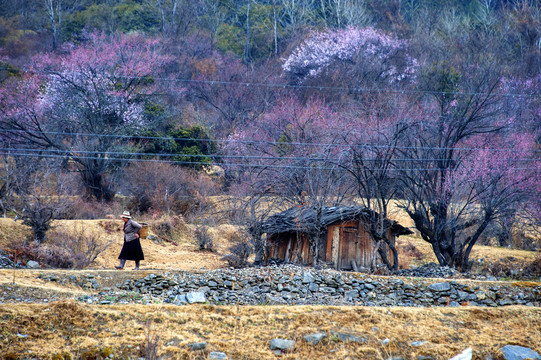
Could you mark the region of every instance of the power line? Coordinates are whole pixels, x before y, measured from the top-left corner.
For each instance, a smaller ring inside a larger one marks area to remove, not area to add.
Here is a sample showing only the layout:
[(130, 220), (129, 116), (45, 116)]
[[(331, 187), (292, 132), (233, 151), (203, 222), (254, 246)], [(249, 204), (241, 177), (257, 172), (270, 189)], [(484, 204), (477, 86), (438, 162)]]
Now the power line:
[[(243, 167), (270, 168), (283, 168), (287, 169), (291, 168), (298, 169), (325, 170), (335, 170), (339, 167), (331, 167), (327, 168), (317, 167), (289, 165), (279, 165), (257, 164), (237, 163), (223, 164), (211, 163), (199, 161), (160, 160), (156, 159), (144, 159), (108, 158), (93, 156), (76, 156), (77, 159), (99, 160), (106, 161), (142, 162), (159, 163), (198, 165), (210, 165), (234, 167), (236, 166)], [(14, 156), (48, 158), (66, 159), (67, 156), (52, 154), (21, 153), (16, 151), (0, 152), (0, 156)], [(445, 171), (450, 169), (438, 168), (388, 168), (384, 171)], [(519, 171), (532, 170), (538, 171), (538, 168), (508, 168), (507, 170)], [(491, 170), (494, 168), (487, 167), (475, 169), (478, 170)], [(382, 169), (365, 169), (362, 170), (375, 171), (379, 171)]]
[[(267, 87), (275, 89), (293, 89), (346, 92), (363, 93), (381, 93), (404, 94), (419, 94), (442, 95), (453, 95), (507, 97), (536, 97), (536, 94), (513, 93), (498, 93), (470, 92), (448, 91), (422, 90), (409, 90), (385, 88), (373, 88), (351, 87), (306, 85), (291, 84), (248, 82), (238, 82), (221, 80), (205, 79), (172, 78), (152, 77), (153, 81), (188, 83), (197, 83), (209, 85), (228, 85), (237, 86), (262, 87)], [(113, 78), (146, 80), (151, 75), (143, 76), (126, 76), (118, 75)], [(23, 72), (48, 76), (55, 76), (55, 74), (49, 72), (32, 70), (22, 70)], [(68, 72), (74, 74), (85, 74), (82, 72)], [(0, 68), (0, 70), (10, 70), (7, 68)], [(104, 73), (95, 73), (102, 75)]]
[[(182, 138), (170, 137), (150, 136), (128, 135), (105, 134), (87, 133), (76, 133), (30, 130), (0, 129), (0, 132), (7, 132), (29, 134), (59, 135), (93, 137), (100, 137), (124, 139), (158, 140), (177, 141), (197, 141), (213, 143), (231, 143), (254, 144), (281, 145), (311, 146), (315, 147), (319, 146), (324, 147), (329, 147), (333, 146), (337, 147), (358, 148), (371, 148), (417, 150), (431, 150), (476, 151), (488, 151), (492, 152), (505, 151), (518, 152), (517, 148), (472, 148), (458, 147), (454, 148), (442, 147), (416, 146), (397, 146), (366, 144), (352, 144), (330, 143), (298, 142), (285, 142), (258, 140), (217, 139), (199, 138)], [(541, 150), (530, 150), (535, 153), (541, 152)]]
[[(198, 154), (176, 153), (157, 153), (135, 152), (107, 151), (78, 150), (72, 149), (38, 149), (14, 147), (12, 148), (0, 148), (0, 151), (8, 152), (13, 151), (19, 152), (42, 153), (53, 153), (62, 155), (69, 157), (81, 157), (77, 154), (101, 155), (107, 157), (111, 155), (118, 156), (145, 156), (168, 157), (209, 158), (238, 159), (271, 160), (276, 160), (283, 161), (287, 160), (298, 161), (330, 161), (324, 158), (303, 156), (293, 157), (268, 156), (258, 155), (237, 155), (215, 154)], [(390, 159), (362, 159), (359, 161), (374, 162), (387, 162), (391, 163), (398, 162), (416, 162), (439, 161), (445, 161), (450, 159), (442, 158), (401, 158), (389, 160)], [(526, 162), (541, 161), (541, 158), (537, 159), (514, 159), (514, 161)]]

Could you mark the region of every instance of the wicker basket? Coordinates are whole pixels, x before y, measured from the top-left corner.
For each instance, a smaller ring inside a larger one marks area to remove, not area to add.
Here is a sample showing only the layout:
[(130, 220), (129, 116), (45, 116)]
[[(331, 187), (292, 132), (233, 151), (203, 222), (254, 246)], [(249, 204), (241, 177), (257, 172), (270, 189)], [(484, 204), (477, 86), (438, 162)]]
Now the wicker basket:
[(142, 227), (139, 233), (141, 239), (146, 239), (148, 235), (149, 226), (148, 223), (141, 223)]

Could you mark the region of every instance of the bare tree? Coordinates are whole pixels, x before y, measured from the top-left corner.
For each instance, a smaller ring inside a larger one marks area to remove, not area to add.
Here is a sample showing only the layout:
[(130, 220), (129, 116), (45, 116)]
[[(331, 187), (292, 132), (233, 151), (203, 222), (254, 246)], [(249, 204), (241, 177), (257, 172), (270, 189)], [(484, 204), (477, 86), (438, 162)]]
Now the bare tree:
[(52, 48), (56, 49), (60, 40), (62, 33), (63, 22), (65, 13), (71, 10), (77, 6), (79, 0), (42, 0), (46, 10), (47, 16), (51, 26), (52, 36)]
[[(275, 94), (270, 88), (264, 87), (242, 86), (242, 83), (259, 83), (261, 79), (255, 77), (260, 75), (250, 69), (238, 60), (226, 56), (218, 63), (214, 63), (218, 66), (213, 75), (216, 79), (216, 83), (210, 84), (206, 82), (193, 82), (189, 95), (193, 101), (209, 119), (205, 125), (213, 129), (216, 137), (227, 137), (232, 133), (256, 121), (264, 112), (273, 101)], [(194, 76), (198, 79), (205, 79), (209, 75), (201, 73)]]
[(260, 265), (266, 261), (267, 241), (263, 234), (262, 224), (273, 214), (280, 209), (284, 208), (283, 199), (268, 192), (270, 185), (261, 179), (248, 185), (246, 179), (239, 187), (244, 188), (236, 194), (238, 196), (233, 196), (227, 199), (227, 208), (230, 219), (240, 228), (242, 232), (249, 235), (251, 244), (255, 254), (254, 265)]
[(315, 16), (314, 8), (316, 0), (282, 0), (281, 5), (283, 13), (283, 23), (284, 27), (291, 29), (294, 31), (300, 27), (310, 22)]
[(9, 209), (15, 213), (17, 219), (22, 219), (24, 225), (29, 225), (33, 232), (33, 239), (38, 245), (46, 240), (46, 233), (51, 227), (52, 220), (58, 219), (64, 216), (69, 204), (68, 198), (64, 196), (65, 191), (58, 168), (48, 163), (45, 159), (23, 157), (10, 157), (7, 161), (13, 163), (15, 170), (11, 175), (10, 184), (13, 190), (13, 196), (9, 196), (8, 205)]
[(177, 37), (185, 34), (193, 23), (196, 18), (195, 14), (197, 2), (195, 1), (179, 0), (154, 0), (160, 15), (160, 26), (162, 33)]
[(226, 16), (225, 12), (218, 2), (211, 0), (201, 0), (200, 6), (196, 7), (197, 13), (197, 19), (198, 23), (202, 25), (203, 28), (207, 30), (210, 36), (211, 44), (213, 47), (215, 44), (216, 35), (220, 27), (224, 23)]
[[(346, 139), (351, 145), (350, 161), (344, 165), (346, 169), (351, 175), (358, 198), (365, 207), (370, 210), (369, 227), (368, 231), (375, 245), (372, 266), (372, 270), (376, 269), (376, 252), (389, 270), (396, 271), (398, 267), (398, 253), (394, 244), (388, 236), (389, 224), (389, 203), (401, 194), (398, 185), (396, 168), (401, 166), (398, 157), (398, 147), (403, 137), (408, 135), (409, 122), (403, 118), (407, 113), (403, 105), (394, 104), (394, 109), (399, 113), (394, 113), (391, 107), (382, 111), (371, 109), (373, 113), (380, 114), (384, 119), (377, 119), (378, 115), (371, 117), (367, 116), (364, 127), (358, 131), (352, 131), (347, 134)], [(391, 249), (393, 256), (392, 265), (387, 256), (387, 248)]]

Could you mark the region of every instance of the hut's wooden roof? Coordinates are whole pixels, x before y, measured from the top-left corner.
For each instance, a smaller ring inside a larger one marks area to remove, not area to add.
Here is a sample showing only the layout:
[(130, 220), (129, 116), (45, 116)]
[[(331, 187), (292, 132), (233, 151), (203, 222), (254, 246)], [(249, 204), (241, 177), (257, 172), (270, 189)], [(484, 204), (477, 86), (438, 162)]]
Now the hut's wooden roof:
[[(377, 213), (363, 206), (342, 206), (338, 207), (324, 207), (321, 211), (321, 221), (319, 225), (316, 223), (317, 216), (316, 209), (309, 207), (294, 207), (269, 217), (262, 225), (263, 232), (267, 233), (268, 235), (292, 232), (305, 232), (320, 225), (322, 230), (330, 225), (357, 219), (361, 217), (369, 221), (377, 216)], [(410, 234), (413, 232), (394, 221), (388, 220), (386, 221), (395, 235), (405, 235)]]

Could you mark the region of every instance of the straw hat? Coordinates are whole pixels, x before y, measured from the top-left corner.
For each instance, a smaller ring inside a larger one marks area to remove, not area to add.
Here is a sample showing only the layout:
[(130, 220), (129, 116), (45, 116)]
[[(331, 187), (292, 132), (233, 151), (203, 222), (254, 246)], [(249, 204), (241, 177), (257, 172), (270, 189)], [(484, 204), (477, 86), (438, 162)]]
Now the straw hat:
[(122, 218), (126, 218), (131, 219), (131, 216), (129, 211), (124, 211), (121, 216)]

